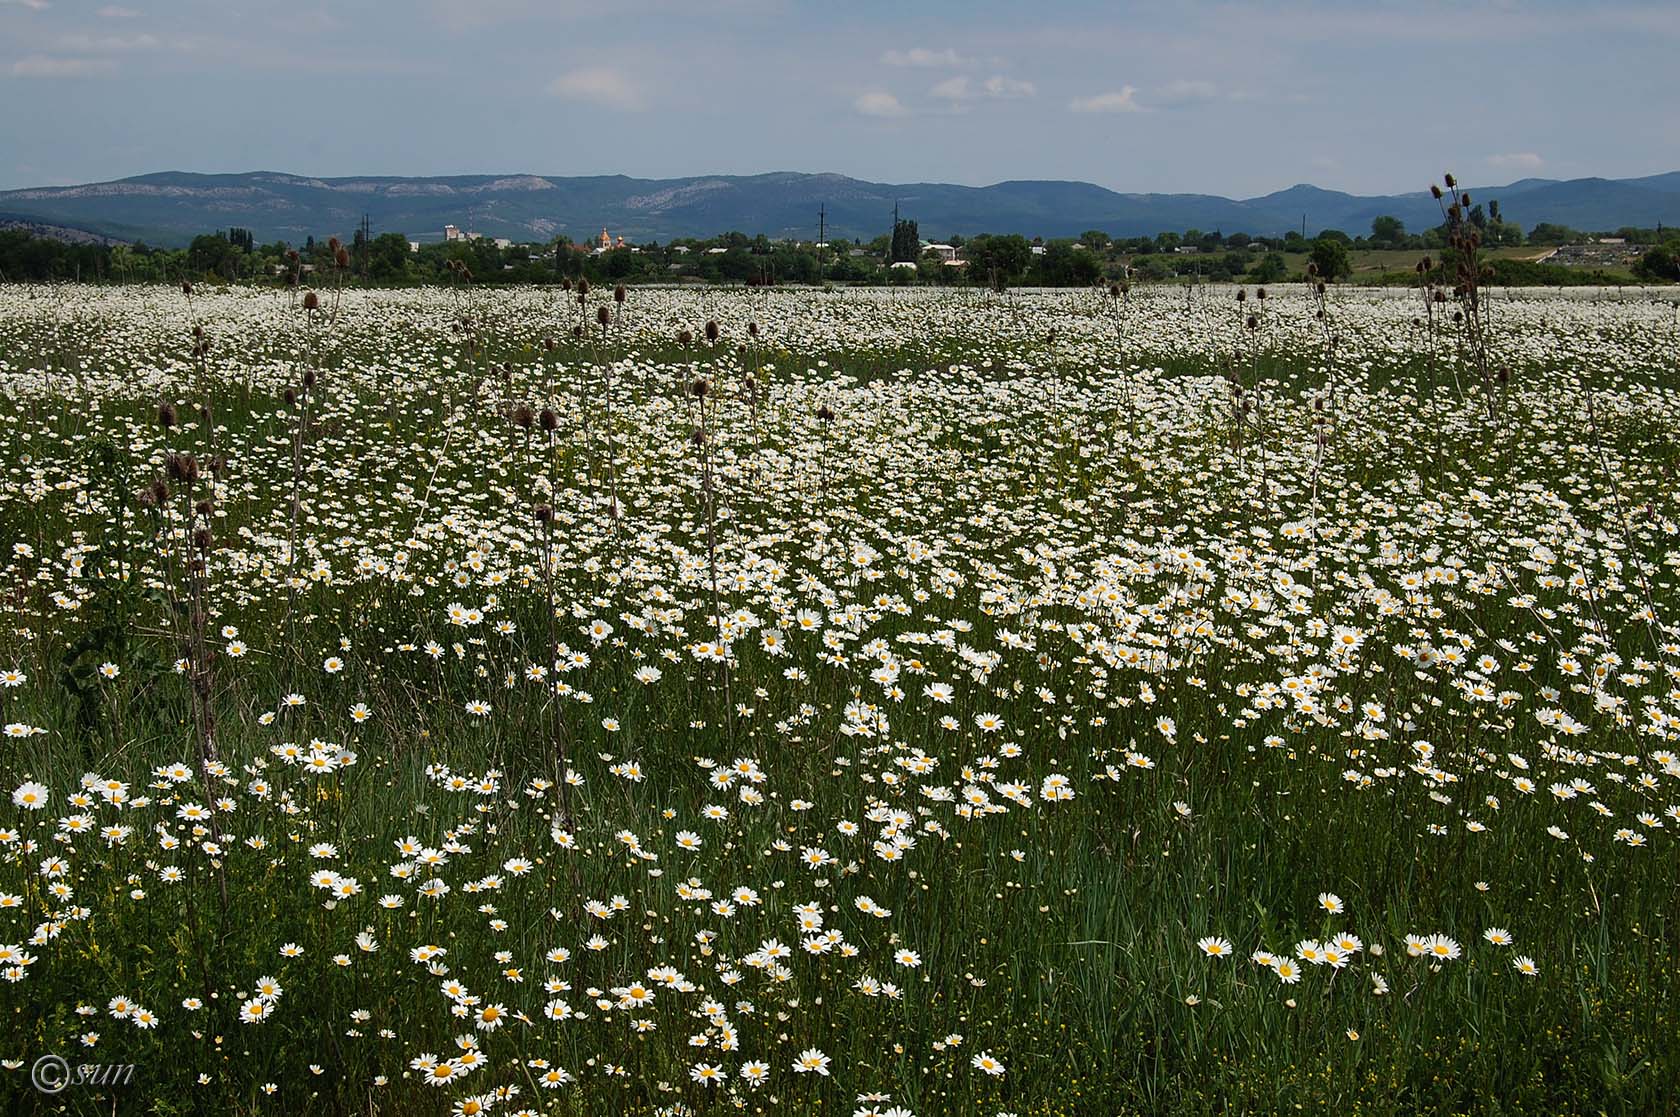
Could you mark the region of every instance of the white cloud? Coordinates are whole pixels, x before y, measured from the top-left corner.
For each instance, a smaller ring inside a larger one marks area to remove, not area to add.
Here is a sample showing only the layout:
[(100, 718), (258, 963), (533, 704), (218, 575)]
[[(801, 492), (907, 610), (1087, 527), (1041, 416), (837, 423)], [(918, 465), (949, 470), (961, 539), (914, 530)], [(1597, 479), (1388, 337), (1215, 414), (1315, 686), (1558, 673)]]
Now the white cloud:
[(1543, 166), (1545, 160), (1539, 155), (1532, 152), (1519, 152), (1490, 155), (1485, 161), (1492, 167), (1503, 169), (1536, 170)]
[(89, 35), (82, 32), (61, 37), (59, 42), (65, 50), (105, 53), (150, 50), (156, 49), (162, 45), (156, 36), (144, 33), (131, 36), (109, 35)]
[(917, 47), (904, 51), (890, 49), (881, 56), (881, 62), (894, 66), (925, 68), (956, 67), (968, 64), (968, 60), (949, 47), (937, 50), (923, 47)]
[(555, 96), (580, 99), (605, 107), (624, 110), (634, 110), (642, 108), (645, 102), (642, 90), (621, 72), (609, 67), (589, 67), (572, 71), (554, 79), (547, 89)]
[(895, 95), (884, 91), (871, 91), (860, 95), (853, 102), (854, 109), (861, 115), (885, 118), (900, 117), (906, 115), (907, 111)]
[(1079, 113), (1130, 113), (1144, 111), (1135, 101), (1136, 88), (1127, 84), (1121, 90), (1107, 92), (1089, 97), (1077, 98), (1069, 103), (1070, 110)]
[(1000, 99), (1009, 99), (1029, 97), (1036, 95), (1036, 87), (1032, 82), (999, 75), (994, 75), (986, 80), (984, 87), (987, 96)]
[(0, 6), (14, 6), (23, 7), (33, 11), (41, 11), (51, 7), (47, 0), (0, 0)]
[(99, 9), (97, 13), (100, 17), (110, 19), (126, 19), (137, 18), (141, 13), (136, 9), (115, 5), (108, 5)]
[(1203, 103), (1214, 100), (1218, 95), (1218, 88), (1214, 83), (1203, 80), (1180, 79), (1169, 83), (1157, 90), (1151, 98), (1151, 104), (1170, 107)]
[(930, 91), (931, 96), (956, 104), (981, 98), (996, 99), (1012, 99), (1030, 97), (1036, 94), (1036, 86), (1029, 81), (994, 75), (977, 86), (966, 76), (959, 75), (947, 79), (934, 86)]
[(97, 76), (111, 72), (115, 68), (109, 60), (55, 57), (42, 55), (31, 55), (10, 64), (9, 71), (11, 76), (21, 78), (63, 78)]
[(971, 99), (974, 95), (969, 78), (965, 76), (955, 76), (939, 83), (930, 90), (930, 95), (948, 101), (965, 101)]

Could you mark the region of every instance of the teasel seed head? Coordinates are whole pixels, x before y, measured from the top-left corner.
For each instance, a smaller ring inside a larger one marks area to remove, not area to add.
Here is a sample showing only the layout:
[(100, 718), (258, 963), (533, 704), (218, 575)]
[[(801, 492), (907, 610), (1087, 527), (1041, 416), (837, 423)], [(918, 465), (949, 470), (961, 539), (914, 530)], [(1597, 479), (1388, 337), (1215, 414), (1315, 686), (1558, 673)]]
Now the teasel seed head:
[(613, 296), (614, 302), (622, 306), (627, 299), (627, 290), (623, 284), (619, 284), (614, 287)]
[(698, 378), (691, 383), (690, 388), (691, 394), (696, 398), (702, 399), (706, 397), (710, 389), (709, 382), (704, 378)]
[(686, 348), (693, 343), (694, 336), (690, 330), (685, 328), (678, 331), (677, 337), (677, 341), (680, 346)]
[(303, 308), (307, 311), (314, 311), (319, 309), (320, 302), (318, 294), (314, 290), (309, 290), (304, 293), (302, 301)]
[(521, 403), (514, 408), (512, 418), (516, 426), (528, 430), (532, 426), (533, 418), (533, 413), (530, 407)]
[(533, 507), (533, 516), (538, 523), (546, 525), (552, 521), (553, 517), (553, 510), (551, 506), (545, 503), (539, 503)]
[(760, 329), (757, 321), (748, 321), (747, 331), (750, 337), (756, 340), (759, 336)]
[(158, 408), (158, 419), (160, 426), (166, 429), (173, 427), (177, 421), (177, 412), (173, 403), (165, 402)]
[(835, 416), (834, 411), (826, 404), (821, 404), (816, 412), (818, 419), (825, 423), (833, 422)]
[(604, 328), (611, 324), (612, 315), (607, 306), (603, 305), (597, 309), (596, 318), (598, 324)]
[(198, 477), (198, 466), (196, 461), (190, 454), (176, 453), (168, 456), (165, 461), (165, 468), (167, 476), (172, 480), (185, 483), (191, 485)]
[(716, 320), (708, 320), (704, 328), (706, 340), (711, 343), (717, 343), (721, 334), (721, 328), (719, 324)]
[(558, 416), (553, 410), (546, 407), (541, 410), (538, 419), (539, 425), (543, 431), (551, 433), (558, 428)]

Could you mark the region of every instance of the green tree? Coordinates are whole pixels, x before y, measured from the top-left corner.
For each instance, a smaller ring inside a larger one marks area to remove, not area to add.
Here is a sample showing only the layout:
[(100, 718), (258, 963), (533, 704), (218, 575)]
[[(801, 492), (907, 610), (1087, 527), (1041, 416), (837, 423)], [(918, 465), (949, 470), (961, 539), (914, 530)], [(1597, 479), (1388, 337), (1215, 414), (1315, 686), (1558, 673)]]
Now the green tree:
[(999, 291), (1021, 279), (1033, 260), (1030, 244), (1019, 233), (1000, 236), (983, 235), (972, 238), (967, 249), (970, 277), (979, 282), (984, 282)]
[(1560, 245), (1581, 241), (1583, 234), (1567, 226), (1546, 222), (1542, 222), (1535, 225), (1529, 234), (1529, 243), (1543, 245)]
[(230, 242), (225, 233), (199, 235), (194, 238), (188, 249), (188, 266), (194, 274), (232, 279), (237, 277), (239, 250)]
[(1672, 281), (1680, 280), (1680, 240), (1674, 240), (1648, 250), (1635, 267), (1635, 271), (1643, 278)]
[(385, 282), (395, 282), (407, 278), (410, 250), (406, 235), (389, 231), (372, 239), (367, 250), (369, 277), (375, 280)]
[(1281, 281), (1288, 272), (1286, 261), (1279, 252), (1267, 252), (1254, 266), (1248, 276), (1251, 281), (1260, 284), (1275, 283)]
[(917, 224), (914, 220), (903, 219), (898, 221), (893, 230), (890, 247), (890, 262), (916, 262), (920, 255), (920, 240)]
[(1396, 245), (1406, 237), (1403, 221), (1393, 216), (1384, 215), (1374, 218), (1371, 224), (1371, 242), (1389, 247)]
[(1332, 281), (1351, 274), (1351, 267), (1345, 233), (1340, 239), (1322, 234), (1313, 244), (1311, 252), (1311, 261), (1316, 267), (1318, 276), (1327, 281)]

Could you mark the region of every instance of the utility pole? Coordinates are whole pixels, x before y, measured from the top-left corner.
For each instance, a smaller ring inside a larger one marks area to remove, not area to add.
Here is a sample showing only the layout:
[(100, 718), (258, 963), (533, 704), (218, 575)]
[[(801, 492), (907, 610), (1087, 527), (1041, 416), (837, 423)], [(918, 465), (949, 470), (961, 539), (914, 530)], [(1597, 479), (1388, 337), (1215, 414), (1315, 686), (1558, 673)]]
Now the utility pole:
[(819, 286), (823, 286), (824, 276), (824, 250), (826, 243), (826, 203), (819, 207), (819, 233), (817, 245), (817, 254), (819, 270)]

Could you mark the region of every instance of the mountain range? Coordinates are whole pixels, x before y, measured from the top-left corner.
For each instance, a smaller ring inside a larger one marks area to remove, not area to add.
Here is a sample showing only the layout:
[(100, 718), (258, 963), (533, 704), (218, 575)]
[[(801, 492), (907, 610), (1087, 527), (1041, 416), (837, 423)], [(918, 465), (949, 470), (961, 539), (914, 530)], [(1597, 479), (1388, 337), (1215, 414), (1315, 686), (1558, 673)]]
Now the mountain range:
[[(259, 242), (351, 235), (365, 214), (374, 232), (397, 231), (417, 241), (438, 240), (446, 223), (482, 235), (543, 243), (562, 233), (577, 242), (595, 237), (603, 227), (634, 242), (710, 236), (733, 230), (779, 238), (815, 240), (822, 206), (830, 239), (871, 238), (890, 230), (894, 206), (929, 239), (986, 232), (1062, 238), (1094, 229), (1119, 237), (1190, 229), (1277, 236), (1289, 230), (1367, 232), (1376, 216), (1393, 215), (1414, 232), (1440, 223), (1440, 210), (1427, 191), (1383, 196), (1359, 196), (1303, 184), (1247, 200), (1200, 194), (1119, 193), (1086, 182), (1010, 180), (981, 188), (937, 183), (884, 184), (833, 174), (779, 173), (652, 180), (617, 176), (559, 177), (527, 174), (492, 176), (315, 178), (267, 171), (229, 174), (166, 172), (86, 185), (0, 191), (0, 210), (10, 223), (69, 228), (104, 237), (168, 246), (184, 244), (195, 235), (232, 226), (250, 228)], [(1592, 231), (1680, 224), (1679, 171), (1640, 178), (1525, 179), (1501, 186), (1470, 188), (1473, 202), (1498, 200), (1504, 217), (1527, 228), (1544, 221)]]

